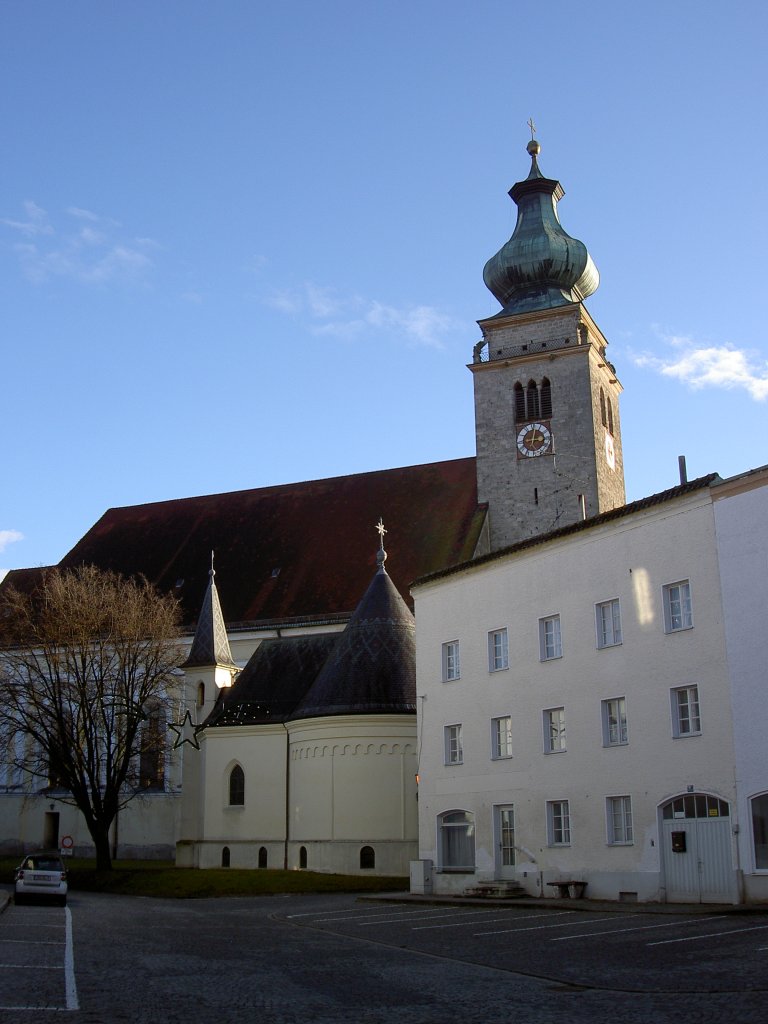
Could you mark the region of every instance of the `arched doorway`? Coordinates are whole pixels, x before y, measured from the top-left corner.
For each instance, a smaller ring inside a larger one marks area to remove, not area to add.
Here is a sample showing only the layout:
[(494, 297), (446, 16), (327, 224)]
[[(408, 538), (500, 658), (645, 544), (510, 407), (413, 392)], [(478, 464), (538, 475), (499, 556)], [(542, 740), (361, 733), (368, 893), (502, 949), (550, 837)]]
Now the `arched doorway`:
[(727, 802), (712, 795), (700, 793), (688, 793), (669, 800), (660, 807), (662, 855), (667, 902), (699, 902), (704, 903), (733, 902), (736, 894), (732, 855), (730, 808)]

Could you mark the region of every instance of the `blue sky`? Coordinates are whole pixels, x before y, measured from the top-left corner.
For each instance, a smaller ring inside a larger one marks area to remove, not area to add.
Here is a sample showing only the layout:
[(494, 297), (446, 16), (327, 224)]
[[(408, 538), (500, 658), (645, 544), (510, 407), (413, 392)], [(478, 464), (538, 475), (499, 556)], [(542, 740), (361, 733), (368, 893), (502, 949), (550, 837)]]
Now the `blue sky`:
[(628, 498), (639, 498), (677, 483), (677, 455), (685, 454), (691, 478), (715, 470), (725, 477), (768, 462), (768, 349), (763, 306), (767, 266), (765, 4), (676, 0), (643, 4), (432, 0), (284, 2), (171, 0), (0, 0), (0, 102), (5, 146), (0, 171), (0, 318), (4, 437), (0, 462), (0, 568), (56, 563), (109, 507), (474, 455), (471, 358), (480, 319), (499, 310), (482, 283), (482, 267), (515, 228), (509, 186), (529, 172), (527, 118), (537, 121), (543, 173), (560, 180), (567, 194), (558, 207), (565, 230), (586, 243), (601, 274), (601, 287), (586, 306), (611, 343), (609, 353), (625, 389), (621, 406)]

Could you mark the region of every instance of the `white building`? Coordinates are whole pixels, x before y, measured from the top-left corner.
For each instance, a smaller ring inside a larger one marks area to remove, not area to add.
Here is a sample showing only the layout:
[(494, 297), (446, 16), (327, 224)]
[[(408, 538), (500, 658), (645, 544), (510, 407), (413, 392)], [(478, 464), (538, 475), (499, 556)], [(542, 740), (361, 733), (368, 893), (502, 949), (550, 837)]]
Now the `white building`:
[(588, 897), (648, 901), (738, 902), (768, 895), (766, 844), (768, 769), (764, 751), (768, 713), (763, 696), (768, 658), (765, 623), (768, 552), (768, 471), (761, 470), (726, 482), (709, 477), (433, 575), (415, 584), (420, 754), (420, 859), (431, 862), (435, 892), (460, 892), (483, 882), (516, 882), (529, 894), (557, 896), (559, 882), (586, 882)]

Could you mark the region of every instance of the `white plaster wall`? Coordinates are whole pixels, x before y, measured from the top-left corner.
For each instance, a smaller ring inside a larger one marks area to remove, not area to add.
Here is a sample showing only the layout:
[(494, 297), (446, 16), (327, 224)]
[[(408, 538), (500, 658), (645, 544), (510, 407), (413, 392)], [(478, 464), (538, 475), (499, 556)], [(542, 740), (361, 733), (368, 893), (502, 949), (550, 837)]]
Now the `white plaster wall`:
[(740, 821), (739, 846), (740, 863), (744, 872), (745, 896), (752, 900), (768, 900), (768, 870), (756, 870), (755, 864), (750, 804), (751, 797), (768, 792), (768, 761), (766, 757), (766, 737), (768, 733), (768, 704), (766, 700), (766, 686), (768, 682), (768, 537), (768, 468), (725, 483), (714, 491), (714, 507), (730, 678), (736, 758), (735, 769)]
[[(494, 874), (493, 804), (512, 803), (515, 807), (518, 878), (529, 892), (549, 894), (545, 882), (560, 877), (589, 878), (589, 895), (616, 899), (622, 891), (636, 891), (640, 900), (663, 897), (658, 840), (658, 804), (690, 787), (734, 801), (733, 752), (718, 569), (710, 492), (702, 491), (415, 588), (417, 635), (417, 691), (420, 696), (420, 857), (438, 863), (436, 821), (439, 814), (452, 808), (472, 811), (476, 820), (476, 871), (474, 876), (435, 873), (435, 889), (452, 892)], [(675, 739), (671, 734), (670, 687), (697, 684), (703, 722), (701, 735)], [(691, 580), (694, 628), (673, 634), (663, 633), (662, 585), (684, 579)], [(630, 846), (607, 845), (606, 796), (632, 796), (635, 842)], [(601, 700), (626, 696), (630, 743), (619, 747), (602, 746)], [(596, 650), (595, 603), (616, 598), (621, 601), (623, 644)], [(546, 801), (570, 801), (571, 846), (547, 846)], [(561, 615), (563, 658), (543, 663), (539, 660), (538, 619), (553, 614)], [(567, 751), (563, 753), (543, 753), (543, 709), (565, 706)], [(490, 755), (490, 719), (512, 715), (513, 757), (493, 762)], [(494, 673), (488, 672), (487, 631), (508, 628), (510, 669)], [(464, 764), (444, 766), (443, 726), (460, 723), (463, 728)], [(441, 644), (456, 639), (461, 643), (461, 680), (441, 682)]]
[(372, 845), (376, 853), (376, 874), (406, 874), (417, 849), (416, 762), (416, 728), (415, 715), (360, 715), (310, 719), (289, 723), (291, 748), (290, 779), (290, 831), (293, 866), (298, 866), (298, 847), (307, 847), (309, 869), (358, 873), (360, 845)]

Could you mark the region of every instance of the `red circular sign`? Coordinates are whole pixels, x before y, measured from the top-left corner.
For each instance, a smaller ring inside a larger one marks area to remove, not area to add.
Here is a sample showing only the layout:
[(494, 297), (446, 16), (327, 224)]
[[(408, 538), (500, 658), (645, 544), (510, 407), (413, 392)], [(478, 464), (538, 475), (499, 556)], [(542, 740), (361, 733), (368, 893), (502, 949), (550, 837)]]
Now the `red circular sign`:
[(62, 837), (61, 842), (61, 847), (65, 849), (71, 849), (73, 846), (73, 839), (71, 835), (67, 835)]

